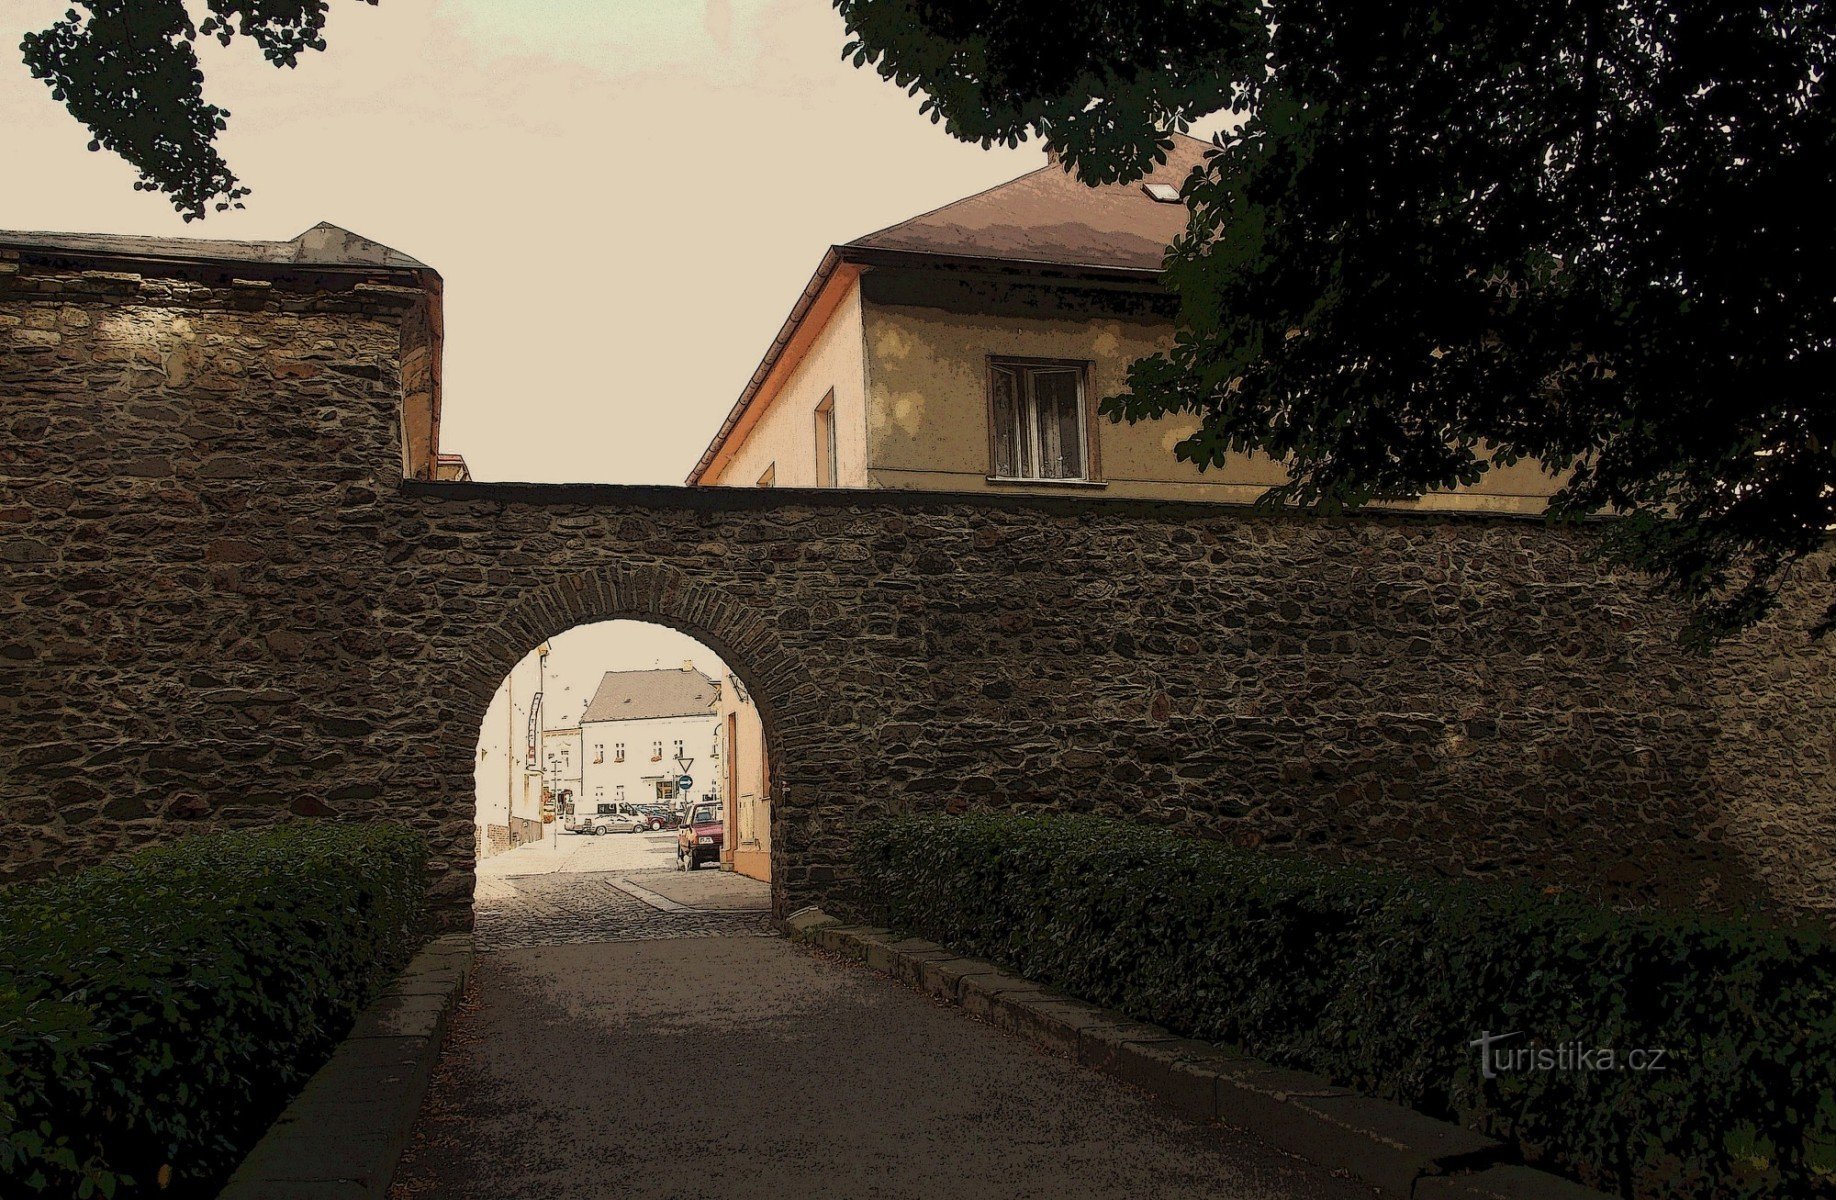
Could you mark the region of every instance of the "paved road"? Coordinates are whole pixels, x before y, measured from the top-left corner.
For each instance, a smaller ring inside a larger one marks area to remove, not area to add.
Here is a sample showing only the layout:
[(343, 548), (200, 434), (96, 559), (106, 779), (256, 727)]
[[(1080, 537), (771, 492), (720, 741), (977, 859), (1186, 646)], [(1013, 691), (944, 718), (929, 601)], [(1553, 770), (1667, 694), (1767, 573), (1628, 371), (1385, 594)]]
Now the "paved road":
[[(1014, 1039), (856, 965), (831, 959), (743, 925), (753, 913), (660, 912), (598, 875), (509, 878), (510, 892), (479, 904), (483, 951), (390, 1200), (600, 1200), (604, 1198), (1047, 1198), (1057, 1200), (1126, 1200), (1202, 1196), (1236, 1200), (1368, 1200), (1370, 1193), (1227, 1131), (1180, 1118), (1148, 1097)], [(556, 918), (614, 941), (526, 946), (509, 930), (553, 923)]]
[(539, 873), (570, 873), (674, 868), (676, 832), (606, 834), (594, 836), (557, 832), (560, 826), (551, 824), (545, 829), (554, 835), (489, 857), (477, 864), (477, 876), (481, 881)]

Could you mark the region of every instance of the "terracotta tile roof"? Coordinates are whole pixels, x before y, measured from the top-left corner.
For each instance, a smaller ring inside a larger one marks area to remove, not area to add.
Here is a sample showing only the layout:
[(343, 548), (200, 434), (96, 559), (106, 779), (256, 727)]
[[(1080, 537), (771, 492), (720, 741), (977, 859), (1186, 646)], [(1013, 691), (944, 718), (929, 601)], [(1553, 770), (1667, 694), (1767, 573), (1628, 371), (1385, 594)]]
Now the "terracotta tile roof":
[(663, 669), (606, 672), (580, 719), (580, 723), (690, 716), (714, 716), (716, 711), (717, 684), (698, 670)]
[(842, 249), (877, 250), (1075, 266), (1159, 270), (1168, 244), (1185, 228), (1187, 212), (1183, 204), (1158, 202), (1144, 191), (1145, 184), (1167, 184), (1177, 189), (1211, 148), (1210, 142), (1175, 134), (1175, 144), (1166, 162), (1140, 181), (1088, 188), (1057, 165), (1050, 165), (1011, 181), (847, 243)]

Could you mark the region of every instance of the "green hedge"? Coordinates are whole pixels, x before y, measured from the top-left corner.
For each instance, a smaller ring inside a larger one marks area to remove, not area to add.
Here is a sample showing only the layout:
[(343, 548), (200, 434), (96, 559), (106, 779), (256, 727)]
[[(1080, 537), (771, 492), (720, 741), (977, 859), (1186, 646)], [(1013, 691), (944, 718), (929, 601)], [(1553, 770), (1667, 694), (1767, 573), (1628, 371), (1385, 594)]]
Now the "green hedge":
[[(902, 818), (872, 826), (857, 842), (862, 893), (876, 921), (1003, 964), (1038, 981), (1183, 1033), (1330, 1076), (1339, 1083), (1480, 1129), (1516, 1144), (1525, 1159), (1622, 1195), (1643, 1197), (1830, 1196), (1836, 1136), (1836, 949), (1824, 934), (1740, 920), (1621, 914), (1512, 887), (1468, 885), (1306, 862), (1097, 818), (970, 815)], [(1521, 1034), (1496, 1049), (1530, 1044), (1666, 1050), (1665, 1071), (1555, 1069), (1483, 1075), (1473, 1041), (1483, 1032)]]
[(270, 830), (201, 836), (129, 856), (69, 877), (0, 889), (0, 1196), (211, 1196), (370, 1001), (397, 972), (421, 939), (426, 853), (418, 836), (387, 825), (294, 825)]

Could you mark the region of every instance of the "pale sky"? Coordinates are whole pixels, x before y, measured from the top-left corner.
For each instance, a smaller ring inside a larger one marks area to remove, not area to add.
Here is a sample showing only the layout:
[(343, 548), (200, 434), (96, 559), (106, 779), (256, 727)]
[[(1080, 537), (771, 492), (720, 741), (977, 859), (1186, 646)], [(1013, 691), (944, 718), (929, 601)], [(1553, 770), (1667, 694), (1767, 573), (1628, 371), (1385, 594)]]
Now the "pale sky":
[(17, 59), (19, 36), (59, 18), (67, 0), (0, 0), (0, 129), (5, 129), (0, 228), (285, 239), (325, 219), (415, 256), (443, 273), (448, 305), (442, 450), (462, 452), (478, 480), (681, 483), (748, 378), (826, 248), (1039, 167), (1038, 146), (990, 151), (956, 142), (917, 113), (917, 100), (839, 58), (844, 30), (826, 0), (384, 0), (331, 0), (327, 52), (306, 54), (295, 71), (270, 68), (252, 43), (200, 41), (206, 99), (231, 111), (222, 151), (252, 193), (245, 209), (186, 225), (160, 195), (132, 191), (133, 170), (111, 154), (87, 152), (88, 134)]

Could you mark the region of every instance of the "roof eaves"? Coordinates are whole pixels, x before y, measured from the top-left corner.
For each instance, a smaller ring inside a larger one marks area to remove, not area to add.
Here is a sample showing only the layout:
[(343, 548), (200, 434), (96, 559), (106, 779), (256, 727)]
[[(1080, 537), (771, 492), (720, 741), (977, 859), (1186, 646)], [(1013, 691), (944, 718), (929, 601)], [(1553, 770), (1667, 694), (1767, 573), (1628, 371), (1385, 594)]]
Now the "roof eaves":
[(1031, 259), (1008, 255), (979, 255), (880, 247), (867, 247), (851, 244), (837, 248), (844, 262), (873, 265), (949, 266), (1014, 269), (1030, 274), (1082, 279), (1111, 279), (1156, 284), (1164, 275), (1162, 267), (1133, 267), (1110, 264), (1066, 262), (1046, 259)]

